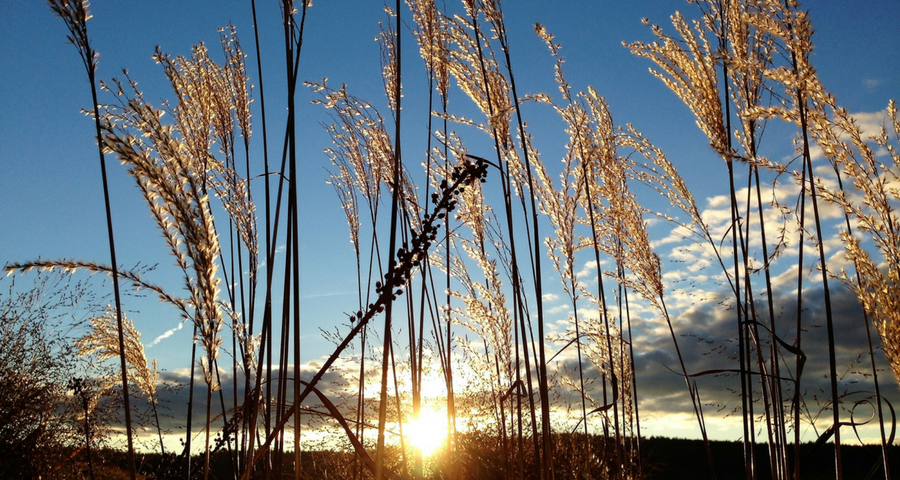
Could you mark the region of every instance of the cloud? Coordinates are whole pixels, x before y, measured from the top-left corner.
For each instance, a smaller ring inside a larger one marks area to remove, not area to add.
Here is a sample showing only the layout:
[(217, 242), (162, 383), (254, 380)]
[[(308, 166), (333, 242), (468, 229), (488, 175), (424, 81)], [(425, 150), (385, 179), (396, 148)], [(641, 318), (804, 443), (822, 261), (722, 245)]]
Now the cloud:
[(874, 79), (868, 78), (863, 80), (863, 85), (868, 89), (873, 89), (883, 84), (883, 80), (879, 79)]
[(184, 322), (180, 322), (177, 326), (165, 332), (154, 339), (151, 343), (146, 346), (146, 348), (151, 348), (159, 343), (163, 340), (172, 336), (176, 332), (182, 329), (184, 325)]
[[(891, 118), (886, 107), (885, 109), (873, 112), (858, 112), (849, 114), (860, 129), (863, 139), (867, 139), (874, 135), (878, 135), (883, 127), (891, 125)], [(818, 160), (824, 158), (823, 150), (817, 144), (811, 144), (810, 151), (812, 160)], [(865, 85), (869, 88), (873, 88), (879, 85), (881, 81), (873, 80), (867, 80)], [(848, 141), (852, 138), (846, 133), (839, 133), (840, 140)]]
[(337, 296), (345, 296), (355, 294), (355, 292), (347, 291), (343, 292), (330, 292), (310, 293), (301, 295), (301, 298), (305, 299), (318, 298), (332, 297)]
[[(736, 374), (726, 372), (739, 370), (740, 365), (736, 340), (738, 331), (736, 311), (725, 304), (707, 301), (673, 316), (673, 325), (688, 374), (719, 371), (695, 377), (705, 407), (707, 419), (714, 423), (740, 406), (740, 383)], [(648, 328), (655, 324), (662, 326), (662, 320), (655, 320), (640, 326), (634, 340), (636, 370), (641, 410), (651, 417), (691, 413), (690, 399), (670, 335), (663, 335), (659, 327)], [(868, 354), (868, 339), (861, 309), (855, 295), (839, 283), (832, 281), (831, 298), (834, 327), (837, 336), (836, 361), (839, 394), (847, 416), (854, 402), (871, 397), (874, 391)], [(825, 319), (824, 290), (820, 282), (805, 288), (801, 313), (804, 325), (800, 340), (802, 350), (807, 357), (801, 377), (801, 386), (811, 411), (826, 409), (830, 396), (828, 338)], [(796, 321), (797, 298), (789, 291), (776, 291), (773, 304), (775, 332), (789, 346), (797, 341)], [(790, 379), (796, 376), (796, 357), (782, 348), (782, 387), (788, 403), (795, 384)], [(893, 402), (897, 384), (890, 374), (880, 373), (881, 390)], [(758, 330), (762, 342), (766, 368), (770, 369), (772, 364), (768, 359), (771, 340), (766, 327)], [(762, 300), (757, 306), (761, 324), (769, 327), (768, 307)], [(755, 379), (753, 399), (760, 402), (759, 382)], [(884, 361), (877, 347), (880, 343), (876, 335), (874, 339), (878, 364)], [(759, 371), (755, 353), (752, 358), (754, 370)], [(726, 291), (721, 293), (721, 299), (728, 299)]]
[[(198, 367), (194, 374), (194, 390), (192, 400), (189, 395), (190, 369), (182, 369), (160, 372), (157, 397), (161, 424), (168, 448), (172, 450), (175, 441), (170, 442), (168, 437), (184, 438), (188, 403), (192, 402), (192, 430), (196, 437), (194, 442), (203, 443), (203, 436), (199, 434), (205, 429), (208, 388)], [(349, 359), (339, 359), (321, 378), (316, 387), (323, 394), (348, 418), (354, 418), (359, 370), (359, 363)], [(219, 375), (220, 389), (213, 391), (211, 408), (214, 432), (219, 431), (223, 424), (223, 408), (228, 419), (235, 415), (234, 400), (236, 393), (239, 406), (243, 403), (245, 379), (241, 372), (236, 376), (231, 372), (220, 368)], [(156, 426), (150, 403), (138, 393), (132, 402), (137, 424), (142, 425), (138, 433), (146, 437), (145, 449), (152, 450), (157, 446)], [(272, 396), (276, 395), (279, 378), (286, 380), (287, 398), (293, 398), (293, 366), (282, 372), (275, 366), (272, 373)], [(305, 362), (301, 368), (301, 378), (309, 382), (322, 366), (322, 360)], [(315, 394), (310, 394), (303, 403), (308, 407), (318, 411), (320, 403)], [(380, 387), (373, 380), (365, 391), (369, 399), (376, 399)], [(368, 379), (378, 379), (378, 375), (370, 373)], [(307, 415), (304, 428), (308, 428), (310, 419)], [(267, 391), (267, 384), (262, 382), (263, 394)]]
[(863, 138), (879, 135), (882, 128), (886, 128), (890, 129), (892, 122), (890, 115), (887, 108), (873, 112), (860, 112), (852, 114), (852, 116), (862, 132)]

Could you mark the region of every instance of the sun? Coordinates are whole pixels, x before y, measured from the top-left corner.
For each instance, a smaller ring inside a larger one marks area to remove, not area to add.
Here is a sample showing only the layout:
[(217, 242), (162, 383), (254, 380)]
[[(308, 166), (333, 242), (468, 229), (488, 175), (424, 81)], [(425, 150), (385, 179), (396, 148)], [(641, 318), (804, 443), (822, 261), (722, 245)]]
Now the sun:
[(404, 427), (404, 434), (410, 444), (420, 450), (423, 456), (430, 456), (442, 446), (447, 436), (447, 421), (446, 414), (436, 411), (428, 409), (423, 409), (420, 413), (419, 418), (414, 420)]

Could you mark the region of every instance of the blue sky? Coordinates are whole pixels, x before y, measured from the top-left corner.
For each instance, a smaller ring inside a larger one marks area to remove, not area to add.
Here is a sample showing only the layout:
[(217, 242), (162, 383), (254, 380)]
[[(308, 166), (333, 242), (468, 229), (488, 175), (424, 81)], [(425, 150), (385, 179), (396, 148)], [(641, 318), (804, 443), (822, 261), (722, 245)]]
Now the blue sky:
[[(45, 258), (72, 258), (108, 262), (102, 195), (92, 122), (78, 111), (90, 104), (90, 91), (76, 50), (66, 42), (64, 25), (42, 1), (0, 3), (0, 145), (0, 263)], [(577, 90), (593, 85), (608, 101), (617, 124), (632, 123), (667, 154), (693, 189), (695, 197), (714, 213), (715, 199), (727, 192), (725, 170), (706, 168), (717, 161), (684, 104), (648, 73), (649, 62), (631, 55), (620, 43), (653, 38), (641, 21), (644, 16), (666, 28), (675, 9), (689, 11), (694, 7), (669, 0), (638, 2), (517, 0), (504, 6), (520, 93), (554, 92), (553, 62), (541, 40), (533, 32), (533, 23), (541, 22), (561, 42), (567, 78)], [(344, 217), (331, 186), (327, 185), (329, 161), (321, 151), (332, 144), (320, 124), (332, 121), (321, 107), (308, 105), (313, 93), (301, 88), (297, 103), (300, 107), (301, 209), (301, 254), (304, 338), (304, 357), (313, 361), (331, 351), (319, 333), (344, 323), (356, 297), (354, 264)], [(171, 96), (161, 68), (150, 59), (157, 44), (170, 54), (190, 54), (190, 46), (204, 40), (215, 53), (218, 42), (217, 28), (233, 22), (251, 62), (255, 60), (249, 2), (191, 1), (118, 2), (95, 0), (88, 28), (94, 48), (100, 52), (98, 79), (117, 77), (126, 67), (152, 104)], [(816, 32), (814, 62), (824, 83), (852, 113), (871, 114), (875, 122), (889, 99), (900, 96), (900, 43), (895, 31), (900, 12), (898, 1), (862, 1), (852, 2), (808, 2)], [(345, 83), (351, 92), (385, 109), (375, 35), (384, 16), (381, 2), (361, 0), (317, 1), (309, 11), (299, 77), (316, 82), (326, 76), (333, 87)], [(110, 157), (109, 166), (118, 255), (121, 265), (160, 264), (147, 278), (177, 290), (178, 274), (135, 186), (122, 167)], [(417, 165), (416, 155), (424, 151), (425, 77), (410, 34), (405, 30), (404, 78), (405, 158)], [(275, 106), (285, 96), (281, 56), (282, 38), (276, 2), (259, 2), (266, 97)], [(147, 343), (178, 326), (177, 312), (157, 305), (153, 299), (129, 298), (126, 305)], [(549, 165), (561, 154), (565, 140), (558, 121), (546, 107), (528, 106), (524, 114), (534, 130), (550, 132), (536, 140)], [(168, 371), (183, 369), (189, 362), (190, 328), (183, 328), (146, 351)], [(645, 373), (650, 380), (661, 373), (652, 359), (670, 345), (650, 338)], [(648, 400), (660, 417), (668, 412), (664, 387)], [(270, 133), (283, 129), (283, 111), (271, 113)], [(680, 310), (686, 323), (703, 312), (685, 306)], [(261, 131), (255, 120), (254, 152), (259, 159)], [(458, 93), (450, 100), (471, 110), (468, 100)], [(280, 135), (275, 135), (271, 147), (279, 149)], [(696, 354), (697, 371), (704, 360)], [(664, 383), (678, 386), (679, 378)], [(683, 435), (694, 435), (687, 425)]]

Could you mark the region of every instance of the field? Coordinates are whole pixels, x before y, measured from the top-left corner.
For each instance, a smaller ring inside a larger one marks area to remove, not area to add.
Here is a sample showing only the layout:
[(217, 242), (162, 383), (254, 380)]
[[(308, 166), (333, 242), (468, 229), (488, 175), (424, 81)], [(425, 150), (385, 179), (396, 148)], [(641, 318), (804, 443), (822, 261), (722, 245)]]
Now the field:
[[(189, 3), (193, 16), (170, 14), (172, 38), (191, 38), (190, 25), (218, 21), (216, 36), (200, 31), (190, 43), (154, 48), (151, 69), (130, 52), (132, 39), (110, 42), (116, 28), (133, 30), (136, 43), (155, 16), (120, 14), (104, 2), (51, 0), (45, 11), (76, 70), (61, 68), (51, 78), (69, 78), (42, 102), (79, 95), (90, 130), (76, 142), (60, 132), (55, 152), (94, 164), (41, 188), (38, 200), (21, 199), (4, 209), (71, 216), (62, 224), (31, 212), (2, 242), (15, 242), (0, 293), (0, 477), (21, 478), (744, 478), (748, 479), (889, 478), (897, 460), (894, 413), (900, 353), (900, 121), (894, 101), (883, 97), (878, 111), (851, 112), (828, 86), (817, 65), (896, 95), (897, 67), (884, 67), (885, 82), (816, 54), (815, 11), (790, 0), (704, 0), (677, 4), (648, 2), (646, 18), (629, 18), (642, 32), (615, 40), (616, 55), (595, 47), (574, 49), (575, 64), (561, 38), (587, 38), (600, 44), (606, 32), (565, 16), (598, 13), (541, 5), (547, 23), (531, 21), (528, 7), (498, 0), (408, 1), (354, 9), (283, 0), (275, 7), (249, 1), (216, 13)], [(115, 73), (103, 66), (109, 49), (138, 68)], [(26, 235), (46, 224), (57, 240), (28, 241)], [(68, 191), (81, 182), (92, 201), (82, 204)], [(81, 237), (92, 257), (68, 256)], [(634, 6), (603, 13), (627, 18)], [(607, 71), (595, 87), (587, 77)]]

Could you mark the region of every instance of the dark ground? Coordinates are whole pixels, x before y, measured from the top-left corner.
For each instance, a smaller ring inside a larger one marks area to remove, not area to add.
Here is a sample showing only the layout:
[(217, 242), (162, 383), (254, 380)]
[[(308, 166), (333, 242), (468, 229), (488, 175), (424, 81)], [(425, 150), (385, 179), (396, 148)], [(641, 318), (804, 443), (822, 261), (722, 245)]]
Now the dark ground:
[[(648, 438), (642, 440), (641, 449), (645, 478), (652, 480), (696, 480), (711, 479), (706, 453), (702, 441), (665, 438)], [(353, 454), (348, 452), (311, 451), (303, 452), (301, 473), (304, 479), (331, 479), (356, 478), (357, 470)], [(845, 446), (841, 448), (844, 480), (884, 479), (880, 446)], [(467, 479), (501, 479), (506, 476), (501, 472), (511, 466), (499, 458), (495, 449), (478, 448), (478, 442), (470, 443), (468, 452), (456, 461), (457, 472)], [(717, 480), (745, 480), (743, 447), (741, 443), (715, 441), (710, 444)], [(816, 447), (812, 444), (804, 444), (801, 448), (803, 480), (834, 480), (834, 444), (826, 444)], [(186, 459), (156, 454), (140, 454), (135, 456), (140, 479), (186, 478)], [(124, 452), (112, 450), (94, 451), (95, 480), (128, 479)], [(557, 437), (557, 479), (578, 478), (593, 478), (594, 473), (579, 470), (575, 476), (571, 476), (573, 465), (565, 465), (572, 455), (581, 457), (565, 445), (569, 439)], [(209, 479), (233, 479), (233, 470), (228, 452), (220, 451), (212, 457)], [(64, 469), (64, 478), (90, 478), (87, 462), (79, 454), (69, 456), (69, 468)], [(765, 480), (772, 479), (766, 445), (758, 445), (758, 479)], [(891, 469), (895, 476), (900, 476), (900, 446), (892, 446), (890, 450)], [(194, 478), (203, 478), (201, 471), (203, 462), (202, 457), (193, 457)], [(426, 467), (425, 479), (444, 479), (438, 471), (442, 469)], [(293, 472), (292, 453), (286, 452), (283, 463), (285, 472)], [(526, 478), (538, 474), (532, 464), (524, 468)], [(592, 439), (593, 446), (602, 450), (602, 437)], [(15, 475), (0, 478), (31, 478), (27, 475)], [(403, 471), (398, 465), (391, 465), (393, 471)], [(386, 455), (395, 461), (399, 455)], [(364, 472), (361, 478), (372, 478)], [(514, 470), (509, 478), (517, 478)]]

